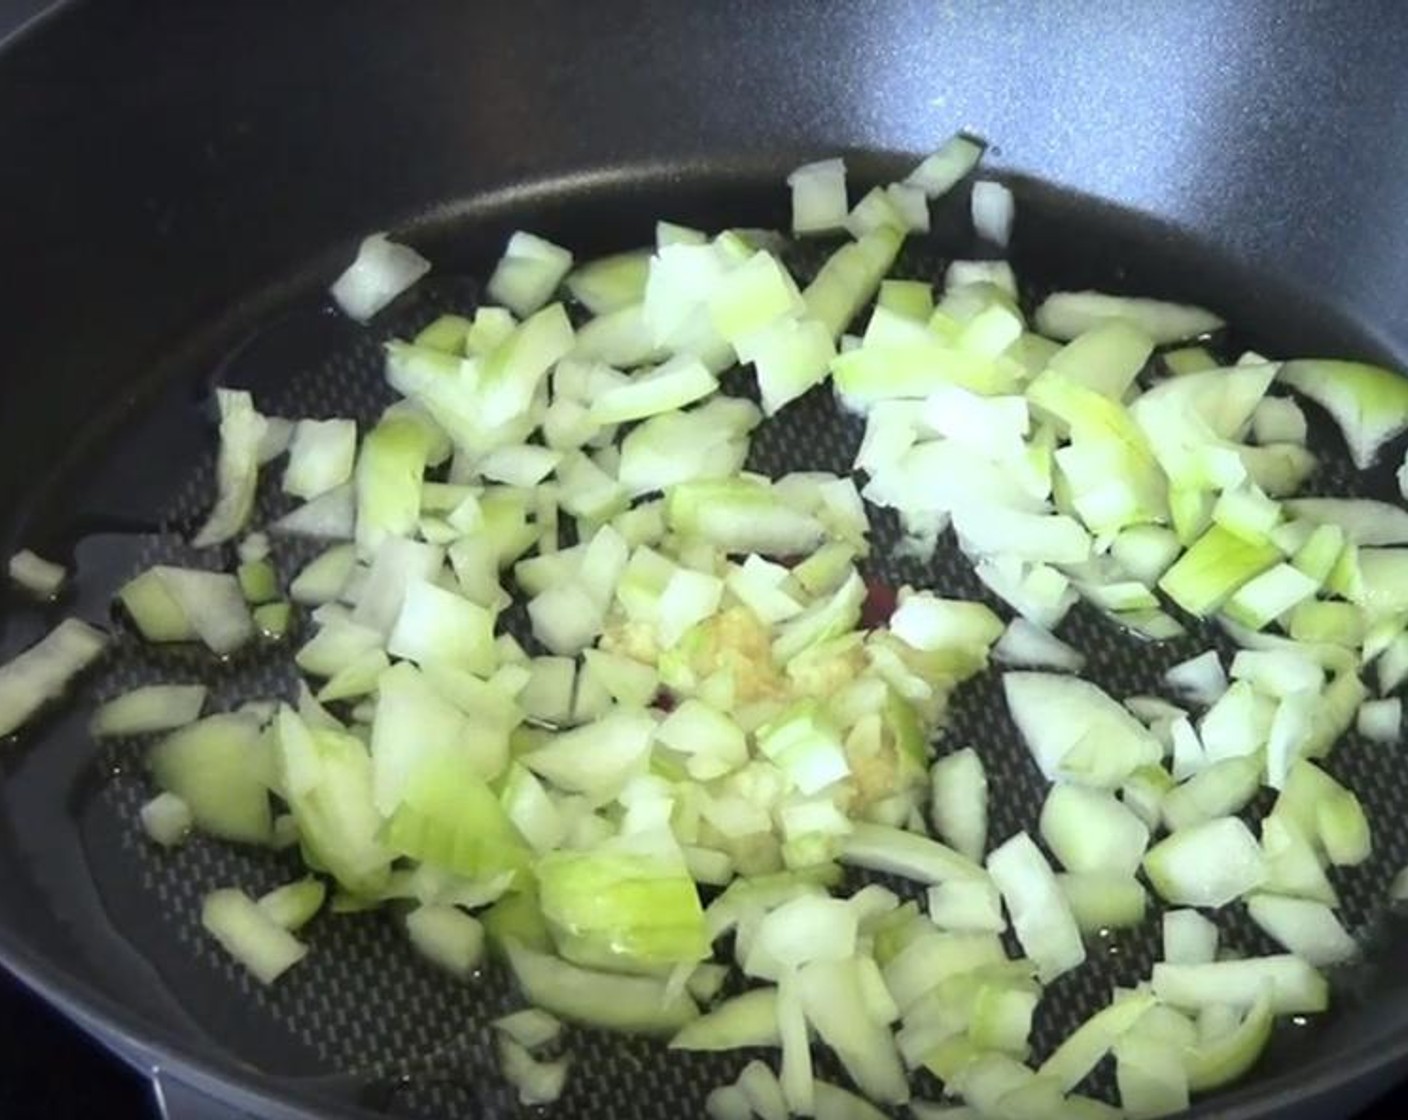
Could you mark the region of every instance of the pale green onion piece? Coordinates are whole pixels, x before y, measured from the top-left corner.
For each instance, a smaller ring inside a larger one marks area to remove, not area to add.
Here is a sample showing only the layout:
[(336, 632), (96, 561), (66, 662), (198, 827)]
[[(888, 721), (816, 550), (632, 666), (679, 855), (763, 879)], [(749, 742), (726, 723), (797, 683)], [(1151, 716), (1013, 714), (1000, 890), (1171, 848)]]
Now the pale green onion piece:
[(647, 713), (640, 711), (618, 711), (598, 721), (554, 736), (544, 745), (521, 756), (519, 762), (564, 790), (607, 796), (619, 792), (628, 778), (644, 767), (656, 725)]
[(906, 1076), (889, 1029), (866, 1013), (860, 970), (860, 958), (852, 956), (848, 959), (814, 961), (799, 969), (795, 980), (805, 1018), (822, 1042), (836, 1054), (852, 1079), (868, 1098), (887, 1103), (899, 1103), (908, 1099), (909, 1091)]
[(52, 599), (62, 586), (66, 577), (66, 572), (63, 566), (45, 559), (25, 548), (11, 556), (8, 565), (9, 578), (17, 585), (23, 588), (36, 598), (42, 600)]
[(1402, 713), (1402, 701), (1396, 698), (1365, 702), (1361, 704), (1356, 719), (1356, 729), (1359, 734), (1375, 742), (1390, 744), (1398, 741), (1401, 735)]
[(1151, 984), (1153, 993), (1159, 1000), (1175, 1007), (1195, 1010), (1220, 1003), (1249, 1009), (1267, 995), (1275, 1014), (1307, 1014), (1325, 1010), (1328, 1005), (1328, 987), (1324, 978), (1308, 962), (1289, 954), (1188, 965), (1160, 963), (1154, 965)]
[(279, 926), (292, 932), (296, 932), (309, 922), (321, 908), (326, 898), (326, 886), (321, 880), (311, 877), (286, 884), (263, 895), (257, 901), (258, 907)]
[(1189, 1086), (1181, 1055), (1173, 1048), (1157, 1040), (1132, 1031), (1116, 1042), (1113, 1048), (1116, 1065), (1116, 1080), (1122, 1110), (1133, 1120), (1165, 1116), (1184, 1111), (1189, 1105)]
[(236, 571), (236, 577), (242, 593), (249, 604), (256, 605), (268, 602), (278, 598), (279, 591), (276, 571), (270, 561), (265, 559), (241, 562)]
[(1047, 846), (1067, 871), (1082, 873), (1100, 873), (1130, 877), (1137, 871), (1149, 841), (1149, 830), (1137, 816), (1110, 793), (1071, 785), (1055, 785), (1049, 791), (1040, 815), (1040, 833)]
[(554, 1041), (560, 1036), (562, 1025), (556, 1018), (537, 1008), (527, 1008), (492, 1020), (491, 1026), (531, 1052)]
[[(430, 447), (424, 426), (407, 417), (384, 418), (364, 439), (355, 469), (356, 537), (359, 550), (364, 555), (372, 555), (387, 536), (408, 536), (415, 528), (420, 510), (422, 477), (427, 465)], [(338, 491), (334, 490), (322, 496), (321, 500)]]
[(1371, 466), (1381, 447), (1408, 427), (1408, 379), (1395, 372), (1365, 363), (1320, 359), (1289, 361), (1280, 368), (1279, 379), (1325, 408), (1340, 426), (1355, 465), (1362, 471)]
[(1154, 585), (1158, 579), (1171, 565), (1182, 550), (1176, 535), (1170, 530), (1161, 526), (1147, 525), (1131, 525), (1119, 531), (1111, 545), (1111, 555), (1128, 574), (1149, 586)]
[(975, 879), (954, 879), (930, 887), (927, 894), (930, 919), (940, 928), (957, 932), (977, 932), (1000, 933), (1007, 928), (999, 894), (993, 883)]
[(573, 259), (570, 252), (544, 239), (519, 230), (510, 237), (503, 256), (498, 263), (486, 286), (486, 293), (489, 299), (506, 307), (521, 319), (526, 318), (547, 303), (571, 268)]
[(1035, 319), (1039, 332), (1053, 338), (1067, 340), (1112, 320), (1124, 320), (1133, 325), (1158, 344), (1178, 342), (1220, 329), (1225, 323), (1220, 317), (1202, 308), (1156, 300), (1111, 295), (1095, 291), (1052, 293), (1037, 309)]
[(361, 242), (354, 262), (339, 276), (330, 289), (330, 294), (341, 310), (351, 318), (365, 323), (396, 297), (415, 283), (430, 270), (430, 263), (409, 247), (389, 240), (385, 234), (377, 233), (367, 237)]
[(140, 686), (107, 701), (97, 709), (89, 724), (89, 732), (96, 737), (127, 736), (174, 729), (197, 720), (204, 705), (208, 690), (204, 685), (170, 685)]
[(1212, 908), (1220, 907), (1257, 888), (1265, 879), (1265, 870), (1259, 845), (1245, 825), (1235, 817), (1221, 817), (1191, 826), (1159, 842), (1144, 857), (1144, 869), (1156, 891), (1169, 903)]
[(1033, 624), (1024, 618), (1018, 617), (1011, 622), (993, 648), (993, 656), (1001, 664), (1025, 668), (1046, 668), (1078, 673), (1084, 664), (1084, 655), (1047, 631)]
[(355, 421), (346, 419), (302, 420), (296, 424), (289, 450), (289, 460), (282, 481), (284, 491), (306, 500), (311, 500), (349, 481), (351, 477), (356, 455), (357, 430)]
[(1162, 802), (1162, 814), (1170, 830), (1177, 831), (1240, 811), (1259, 790), (1264, 768), (1260, 757), (1250, 755), (1225, 758), (1213, 763), (1167, 793)]
[(903, 830), (865, 822), (856, 822), (851, 832), (843, 838), (840, 859), (850, 865), (897, 875), (928, 884), (935, 884), (958, 878), (981, 879), (984, 873), (978, 864), (941, 843)]
[[(530, 488), (537, 486), (554, 470), (561, 458), (560, 454), (547, 448), (529, 444), (516, 444), (498, 448), (486, 455), (478, 464), (479, 473), (487, 479), (517, 487)], [(464, 530), (472, 531), (481, 525), (465, 525)]]
[(931, 200), (945, 194), (975, 167), (981, 158), (986, 145), (980, 141), (961, 135), (955, 135), (920, 163), (906, 178), (906, 182), (919, 187)]
[(1000, 248), (1005, 248), (1009, 241), (1014, 214), (1014, 205), (1012, 193), (1002, 184), (990, 181), (981, 180), (973, 184), (971, 195), (971, 212), (974, 229), (978, 236)]
[(1259, 893), (1249, 898), (1247, 902), (1249, 916), (1271, 937), (1297, 956), (1318, 968), (1344, 963), (1359, 954), (1358, 945), (1346, 931), (1329, 907), (1321, 902)]
[(988, 788), (986, 776), (980, 756), (970, 748), (962, 748), (937, 761), (931, 769), (931, 817), (936, 831), (952, 848), (975, 864), (981, 860), (986, 849)]
[(1361, 498), (1316, 498), (1292, 498), (1283, 504), (1290, 515), (1318, 525), (1329, 524), (1341, 528), (1347, 539), (1363, 546), (1382, 546), (1408, 544), (1408, 511), (1390, 503)]
[(1013, 929), (1026, 954), (1037, 966), (1040, 979), (1045, 984), (1084, 962), (1086, 954), (1071, 910), (1049, 865), (1029, 836), (1023, 831), (989, 854), (985, 866), (1002, 895), (1011, 918)]
[(1142, 922), (1145, 916), (1148, 902), (1146, 889), (1134, 877), (1104, 872), (1063, 874), (1057, 876), (1062, 893), (1081, 932), (1088, 935), (1098, 934), (1107, 930), (1133, 927)]
[(603, 425), (642, 419), (661, 413), (673, 411), (709, 395), (719, 386), (712, 372), (694, 357), (681, 355), (649, 372), (635, 375), (631, 380), (596, 397), (591, 404), (588, 416), (593, 423)]
[(1228, 682), (1216, 651), (1209, 650), (1193, 658), (1174, 666), (1164, 673), (1164, 683), (1182, 698), (1203, 706), (1209, 706), (1215, 703), (1227, 689)]
[(1303, 413), (1293, 400), (1283, 397), (1265, 397), (1255, 408), (1252, 418), (1252, 430), (1258, 443), (1263, 445), (1278, 443), (1305, 444), (1307, 432), (1307, 423)]
[(405, 919), (407, 931), (412, 944), (423, 957), (452, 976), (463, 979), (472, 975), (482, 959), (484, 946), (484, 928), (477, 920), (455, 907), (441, 904), (426, 904), (410, 912)]
[(1065, 1090), (1070, 1091), (1088, 1075), (1111, 1048), (1156, 1003), (1153, 994), (1141, 991), (1119, 995), (1107, 1006), (1090, 1017), (1074, 1030), (1039, 1068), (1038, 1074), (1056, 1078)]
[(808, 315), (824, 324), (833, 339), (838, 338), (873, 295), (898, 254), (904, 238), (903, 232), (883, 226), (836, 250), (802, 293)]
[(1158, 586), (1180, 606), (1191, 613), (1202, 617), (1216, 610), (1241, 587), (1253, 578), (1275, 565), (1280, 558), (1280, 551), (1268, 542), (1246, 540), (1215, 524), (1202, 534), (1174, 565), (1160, 578)]
[(573, 297), (595, 316), (602, 316), (639, 303), (643, 300), (649, 267), (649, 253), (643, 250), (601, 257), (579, 266), (568, 275), (566, 284)]
[(272, 817), (267, 793), (275, 778), (273, 763), (258, 722), (239, 714), (220, 714), (192, 723), (155, 745), (148, 760), (158, 786), (180, 797), (188, 806), (197, 827), (212, 836), (239, 842), (264, 844), (270, 841)]
[(1272, 812), (1261, 821), (1263, 855), (1267, 873), (1262, 888), (1266, 892), (1310, 899), (1334, 907), (1339, 905), (1337, 893), (1326, 876), (1315, 848), (1300, 826), (1285, 813)]
[(244, 966), (261, 984), (271, 984), (307, 954), (307, 948), (265, 913), (242, 890), (224, 889), (206, 895), (202, 905), (201, 924), (234, 959)]
[(734, 553), (752, 552), (767, 555), (793, 555), (811, 553), (822, 541), (824, 530), (817, 518), (793, 510), (779, 498), (770, 484), (745, 478), (727, 480), (691, 482), (675, 486), (666, 496), (665, 516), (670, 529), (685, 536), (705, 541), (723, 551)]
[(787, 184), (791, 188), (792, 232), (798, 236), (836, 231), (844, 226), (848, 208), (846, 186), (846, 170), (844, 161), (838, 158), (803, 165), (789, 174)]
[(715, 1087), (708, 1095), (705, 1102), (705, 1111), (710, 1120), (753, 1120), (753, 1111), (749, 1101), (742, 1089), (735, 1084)]
[(354, 493), (352, 484), (345, 484), (322, 494), (280, 518), (269, 527), (271, 532), (327, 540), (351, 540), (354, 535), (356, 514)]
[(178, 796), (170, 792), (162, 792), (143, 804), (138, 812), (143, 829), (150, 839), (164, 847), (178, 846), (189, 834), (193, 825), (193, 819), (189, 806)]
[(1162, 920), (1163, 950), (1163, 960), (1171, 964), (1187, 965), (1210, 964), (1216, 960), (1219, 940), (1218, 928), (1214, 923), (1192, 908), (1164, 912)]
[(776, 1075), (766, 1063), (756, 1059), (747, 1064), (741, 1072), (736, 1083), (746, 1098), (753, 1114), (764, 1120), (787, 1120), (789, 1112), (781, 1087)]
[(9, 735), (31, 719), (47, 703), (63, 694), (72, 680), (104, 651), (110, 640), (105, 633), (77, 619), (69, 618), (60, 623), (34, 645), (0, 667), (0, 736)]
[(780, 318), (737, 342), (740, 361), (754, 364), (765, 414), (772, 415), (825, 379), (837, 352), (832, 335), (820, 320), (812, 318), (800, 319)]
[(505, 1078), (515, 1088), (519, 1104), (530, 1106), (546, 1105), (555, 1102), (563, 1092), (570, 1065), (567, 1057), (552, 1061), (540, 1061), (534, 1058), (526, 1047), (508, 1035), (501, 1035), (496, 1042), (500, 1066)]
[(465, 340), (473, 324), (471, 320), (459, 315), (448, 314), (440, 316), (418, 332), (414, 340), (415, 346), (426, 347), (456, 355), (464, 354)]
[[(156, 566), (148, 572), (160, 585), (167, 601), (159, 609), (163, 615), (172, 605), (186, 620), (191, 632), (216, 654), (230, 654), (254, 637), (255, 630), (249, 609), (236, 578), (227, 574), (196, 569)], [(156, 628), (163, 632), (174, 632), (174, 625), (169, 626), (163, 619)], [(124, 605), (133, 610), (133, 601), (124, 596)], [(145, 630), (142, 619), (137, 619), (139, 628)]]
[(403, 602), (385, 646), (390, 655), (414, 661), (423, 666), (431, 663), (484, 676), (490, 674), (496, 666), (493, 613), (462, 597), (425, 580), (416, 580), (406, 587)]
[(756, 1046), (763, 1047), (780, 1045), (777, 1011), (777, 988), (761, 987), (729, 999), (708, 1013), (686, 1024), (670, 1042), (670, 1049), (717, 1051)]
[(1290, 564), (1279, 563), (1244, 584), (1228, 599), (1223, 608), (1227, 616), (1240, 624), (1257, 631), (1309, 601), (1320, 590), (1320, 583)]
[(933, 294), (931, 284), (922, 280), (902, 280), (888, 279), (881, 282), (876, 305), (920, 323), (927, 323), (933, 311)]
[(1002, 683), (1010, 711), (1039, 768), (1049, 780), (1064, 779), (1099, 788), (1115, 788), (1139, 767), (1160, 761), (1164, 749), (1157, 739), (1119, 704), (1090, 682), (1061, 675), (1024, 672), (1005, 673)]
[(1271, 999), (1263, 996), (1251, 1005), (1233, 1030), (1184, 1051), (1183, 1060), (1190, 1090), (1202, 1092), (1220, 1087), (1244, 1075), (1258, 1059), (1270, 1038), (1274, 1024)]
[(698, 1010), (686, 992), (670, 992), (664, 980), (649, 977), (627, 976), (584, 969), (510, 941), (505, 948), (514, 975), (530, 1002), (559, 1017), (580, 1023), (623, 1031), (655, 1034), (676, 1032), (698, 1017)]
[(202, 548), (222, 543), (235, 537), (244, 526), (252, 510), (258, 475), (258, 449), (266, 429), (265, 419), (255, 410), (250, 394), (244, 391), (219, 388), (216, 392), (220, 415), (220, 449), (217, 467), (217, 500), (205, 523), (192, 541), (193, 547)]

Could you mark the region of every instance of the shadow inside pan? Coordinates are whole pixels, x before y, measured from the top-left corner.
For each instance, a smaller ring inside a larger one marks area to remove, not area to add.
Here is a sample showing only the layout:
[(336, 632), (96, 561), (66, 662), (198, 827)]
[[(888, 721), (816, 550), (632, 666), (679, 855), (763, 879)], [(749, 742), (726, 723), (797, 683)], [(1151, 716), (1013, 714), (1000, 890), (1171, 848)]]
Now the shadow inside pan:
[[(69, 464), (47, 480), (18, 536), (72, 563), (78, 573), (70, 596), (46, 614), (74, 613), (120, 630), (119, 647), (77, 696), (8, 750), (1, 817), (5, 856), (25, 866), (76, 954), (109, 991), (148, 1018), (286, 1083), (289, 1091), (411, 1116), (504, 1115), (518, 1110), (497, 1069), (487, 1023), (522, 1004), (498, 969), (466, 985), (451, 984), (411, 953), (395, 913), (321, 914), (307, 930), (311, 955), (271, 989), (260, 988), (200, 930), (200, 899), (216, 886), (264, 891), (301, 873), (297, 859), (195, 838), (174, 852), (157, 849), (139, 832), (136, 809), (152, 793), (138, 740), (97, 748), (83, 731), (94, 702), (143, 682), (201, 679), (212, 687), (211, 711), (259, 697), (290, 697), (296, 679), (286, 654), (253, 648), (220, 665), (197, 649), (145, 647), (111, 614), (111, 594), (152, 562), (227, 564), (230, 556), (197, 553), (184, 543), (211, 501), (215, 442), (207, 402), (213, 384), (251, 389), (262, 411), (283, 416), (351, 416), (368, 423), (393, 399), (382, 378), (381, 343), (416, 330), (440, 312), (470, 310), (509, 230), (526, 227), (570, 246), (580, 258), (649, 243), (657, 216), (714, 229), (723, 224), (785, 228), (787, 213), (779, 168), (652, 168), (543, 185), (432, 212), (407, 235), (438, 266), (430, 278), (363, 330), (331, 311), (322, 291), (339, 264), (325, 259), (257, 296), (179, 347), (133, 406), (102, 416)], [(1229, 346), (1279, 356), (1322, 353), (1389, 360), (1367, 330), (1309, 298), (1293, 281), (1242, 274), (1174, 229), (1030, 182), (1017, 182), (1018, 217), (1012, 259), (1031, 296), (1054, 287), (1098, 287), (1205, 303), (1236, 324)], [(1403, 978), (1378, 967), (1404, 945), (1378, 904), (1390, 875), (1408, 860), (1408, 755), (1349, 737), (1328, 764), (1364, 798), (1375, 827), (1375, 857), (1336, 876), (1349, 923), (1378, 937), (1368, 963), (1340, 977), (1336, 1009), (1321, 1023), (1280, 1028), (1271, 1053), (1238, 1099), (1344, 1055), (1408, 1021)], [(696, 1116), (709, 1089), (732, 1078), (751, 1054), (667, 1055), (659, 1044), (573, 1030), (566, 1044), (576, 1063), (555, 1116)], [(995, 672), (961, 689), (938, 750), (974, 745), (985, 758), (993, 788), (992, 841), (1034, 825), (1045, 789), (1006, 713)], [(1160, 948), (1154, 916), (1139, 929), (1095, 939), (1090, 964), (1051, 986), (1043, 1000), (1033, 1037), (1038, 1058), (1108, 998), (1111, 987), (1144, 979)], [(756, 432), (749, 466), (775, 474), (797, 468), (848, 471), (861, 431), (823, 388)], [(1117, 696), (1157, 690), (1166, 667), (1223, 640), (1207, 630), (1158, 647), (1142, 644), (1093, 613), (1076, 611), (1062, 635), (1090, 656), (1086, 674)], [(874, 551), (867, 576), (895, 586), (908, 582), (993, 602), (951, 544), (928, 563), (898, 555), (896, 522), (872, 509)], [(946, 260), (975, 252), (963, 192), (936, 207), (934, 234), (911, 242), (898, 268), (905, 275), (940, 281)], [(1361, 476), (1351, 469), (1335, 432), (1315, 413), (1313, 444), (1323, 462), (1308, 491), (1391, 496), (1391, 467)], [(1248, 955), (1273, 949), (1237, 906), (1221, 915), (1227, 944)], [(7, 655), (34, 639), (47, 615), (15, 601), (3, 635)], [(289, 507), (274, 469), (263, 472), (257, 517), (262, 522)], [(273, 554), (285, 583), (318, 549), (280, 540)], [(881, 178), (896, 165), (881, 156), (852, 160), (856, 178)], [(824, 248), (798, 249), (798, 268), (816, 267)], [(1108, 1096), (1112, 1079), (1102, 1068), (1092, 1088)], [(729, 391), (748, 392), (747, 377), (735, 372)], [(823, 1056), (820, 1071), (840, 1076)]]

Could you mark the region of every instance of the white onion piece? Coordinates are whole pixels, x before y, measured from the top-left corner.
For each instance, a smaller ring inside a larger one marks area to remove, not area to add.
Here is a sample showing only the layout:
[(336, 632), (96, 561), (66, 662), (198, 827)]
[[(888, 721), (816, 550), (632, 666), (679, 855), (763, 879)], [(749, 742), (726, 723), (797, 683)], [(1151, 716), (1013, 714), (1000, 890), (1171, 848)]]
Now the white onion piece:
[(993, 648), (993, 656), (1001, 664), (1024, 668), (1046, 668), (1078, 673), (1086, 661), (1083, 654), (1054, 635), (1019, 616), (1011, 622)]
[(341, 310), (350, 317), (360, 322), (366, 322), (396, 297), (413, 285), (430, 270), (431, 264), (411, 247), (390, 241), (385, 234), (377, 233), (361, 241), (355, 261), (339, 276), (330, 289), (330, 294)]
[(62, 586), (66, 577), (66, 572), (63, 566), (43, 558), (28, 549), (24, 549), (11, 556), (8, 565), (8, 575), (13, 582), (41, 600), (52, 599)]
[(973, 184), (971, 200), (972, 216), (975, 231), (979, 236), (1000, 248), (1008, 246), (1014, 213), (1013, 197), (1009, 189), (999, 183), (983, 180)]

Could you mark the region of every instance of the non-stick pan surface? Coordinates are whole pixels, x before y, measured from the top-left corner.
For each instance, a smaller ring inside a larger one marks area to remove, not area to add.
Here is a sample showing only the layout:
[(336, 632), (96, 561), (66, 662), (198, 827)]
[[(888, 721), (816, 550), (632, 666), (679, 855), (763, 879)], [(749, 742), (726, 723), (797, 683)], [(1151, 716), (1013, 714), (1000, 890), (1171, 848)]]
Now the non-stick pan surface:
[[(34, 161), (13, 165), (6, 188), (36, 219), (4, 225), (2, 247), (27, 250), (33, 279), (0, 314), (12, 346), (0, 454), (11, 538), (69, 558), (79, 573), (67, 610), (106, 622), (113, 589), (158, 558), (213, 563), (182, 544), (211, 493), (211, 429), (203, 409), (214, 383), (249, 388), (269, 413), (372, 417), (386, 401), (378, 344), (446, 309), (468, 309), (508, 230), (526, 226), (589, 254), (646, 243), (655, 216), (707, 225), (786, 223), (781, 177), (800, 158), (848, 150), (857, 181), (891, 175), (902, 163), (864, 149), (922, 149), (955, 125), (984, 125), (1016, 174), (1025, 169), (1175, 217), (1201, 236), (1020, 176), (1014, 263), (1030, 285), (1095, 285), (1210, 303), (1240, 327), (1231, 343), (1277, 354), (1323, 352), (1389, 360), (1408, 351), (1408, 317), (1362, 278), (1394, 276), (1393, 232), (1337, 248), (1347, 222), (1321, 161), (1277, 162), (1279, 138), (1246, 146), (1266, 179), (1205, 171), (1221, 196), (1179, 163), (1147, 138), (1156, 121), (1188, 135), (1187, 161), (1202, 159), (1189, 119), (1139, 107), (1092, 145), (1111, 108), (1065, 93), (1068, 122), (1011, 75), (1011, 65), (1043, 61), (1032, 27), (1092, 84), (1109, 83), (1076, 47), (1114, 58), (1098, 15), (1076, 36), (1060, 6), (997, 18), (896, 8), (881, 23), (807, 7), (666, 14), (618, 5), (587, 17), (566, 5), (464, 16), (436, 4), (389, 19), (373, 4), (285, 13), (278, 33), (218, 8), (166, 11), (117, 4), (72, 10), (8, 50), (0, 80), (21, 103), (0, 120)], [(287, 1107), (435, 1117), (516, 1112), (494, 1066), (485, 1023), (517, 1003), (501, 976), (457, 988), (418, 963), (386, 915), (322, 916), (310, 958), (271, 991), (254, 986), (198, 930), (198, 898), (215, 885), (259, 889), (289, 878), (293, 865), (205, 841), (160, 854), (139, 837), (133, 815), (148, 791), (135, 745), (97, 751), (82, 730), (90, 701), (144, 680), (200, 675), (223, 705), (292, 686), (281, 659), (246, 655), (220, 667), (191, 652), (149, 651), (128, 637), (82, 693), (7, 751), (0, 794), (0, 942), (13, 965), (112, 1042), (238, 1096), (260, 1116)], [(1335, 1012), (1310, 1028), (1283, 1028), (1260, 1076), (1210, 1105), (1229, 1114), (1347, 1111), (1408, 1047), (1408, 979), (1395, 966), (1405, 938), (1382, 921), (1368, 965), (1344, 977)], [(577, 1059), (562, 1117), (698, 1115), (707, 1089), (732, 1075), (742, 1059), (666, 1057), (658, 1046), (574, 1032), (567, 1044)], [(1329, 763), (1363, 795), (1377, 828), (1375, 859), (1337, 880), (1353, 924), (1375, 923), (1386, 878), (1408, 859), (1407, 757), (1349, 739)], [(397, 221), (438, 266), (435, 278), (364, 331), (330, 313), (320, 294), (360, 231)], [(996, 839), (1033, 824), (1041, 787), (988, 676), (961, 691), (940, 749), (976, 745), (994, 775)], [(1041, 1052), (1106, 998), (1110, 984), (1145, 976), (1157, 946), (1150, 934), (1113, 936), (1046, 996), (1036, 1031)], [(846, 469), (860, 433), (818, 392), (756, 438), (753, 467)], [(1215, 640), (1206, 632), (1158, 648), (1136, 644), (1096, 618), (1078, 616), (1064, 634), (1092, 656), (1090, 675), (1117, 694), (1155, 690), (1163, 668)], [(100, 128), (57, 137), (58, 104), (85, 105), (55, 76), (81, 63), (91, 79), (118, 70), (133, 83), (111, 111), (129, 147), (103, 147)], [(877, 515), (872, 578), (980, 596), (964, 560), (945, 547), (931, 565), (896, 557), (894, 526)], [(1192, 19), (1148, 30), (1170, 49), (1160, 63), (1213, 75), (1227, 49)], [(903, 264), (915, 276), (938, 277), (946, 257), (972, 250), (959, 199)], [(1388, 495), (1389, 470), (1360, 479), (1318, 416), (1323, 466), (1311, 489)], [(1126, 39), (1122, 61), (1192, 107), (1200, 87), (1153, 65), (1139, 36)], [(54, 223), (80, 168), (115, 225), (98, 228), (78, 210), (67, 234)], [(4, 617), (3, 652), (32, 641), (45, 619), (14, 601)], [(961, 33), (992, 60), (982, 75), (965, 70), (945, 36)], [(266, 137), (315, 141), (317, 121), (337, 121), (317, 156)], [(1269, 74), (1257, 103), (1277, 120), (1284, 75)], [(296, 72), (299, 33), (323, 68), (320, 84)], [(1249, 952), (1266, 948), (1252, 927), (1231, 922), (1232, 943)], [(1000, 100), (1018, 91), (1045, 131)], [(185, 115), (163, 101), (185, 89), (199, 102)], [(580, 56), (588, 41), (614, 52), (592, 68)], [(276, 555), (287, 576), (307, 554), (287, 546)], [(166, 162), (178, 193), (140, 164)], [(150, 73), (116, 63), (126, 52), (153, 64)], [(1091, 161), (1084, 166), (1051, 138), (1058, 133)], [(956, 68), (942, 82), (927, 73), (940, 60)], [(1325, 106), (1301, 98), (1312, 126)], [(166, 131), (125, 131), (148, 117)], [(1299, 212), (1313, 232), (1283, 228)], [(1215, 138), (1224, 125), (1193, 112)], [(446, 110), (448, 95), (481, 102)], [(59, 198), (42, 199), (41, 171)], [(269, 486), (261, 512), (281, 501)]]

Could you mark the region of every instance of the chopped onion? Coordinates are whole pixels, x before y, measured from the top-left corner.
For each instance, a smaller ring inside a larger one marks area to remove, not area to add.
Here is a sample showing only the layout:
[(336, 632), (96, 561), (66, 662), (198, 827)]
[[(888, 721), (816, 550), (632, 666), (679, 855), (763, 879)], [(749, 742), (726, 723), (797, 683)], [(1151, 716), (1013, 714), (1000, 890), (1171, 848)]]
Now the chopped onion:
[(352, 474), (356, 452), (356, 424), (353, 420), (332, 419), (328, 420), (299, 420), (294, 429), (289, 449), (289, 461), (283, 477), (282, 488), (288, 493), (309, 501), (348, 482)]
[(526, 318), (546, 304), (571, 269), (573, 258), (570, 252), (533, 234), (520, 231), (513, 234), (486, 287), (486, 293), (490, 299), (505, 306), (520, 318)]
[(389, 240), (385, 234), (377, 233), (361, 241), (355, 261), (336, 280), (330, 290), (333, 299), (345, 314), (360, 322), (366, 322), (396, 297), (413, 285), (430, 270), (430, 263), (409, 247)]
[(216, 392), (220, 416), (220, 448), (217, 470), (218, 498), (205, 523), (191, 543), (199, 549), (229, 541), (242, 530), (252, 511), (258, 476), (259, 447), (266, 431), (266, 420), (255, 410), (250, 393), (220, 388)]
[(1019, 833), (988, 855), (986, 866), (1003, 897), (1011, 918), (1013, 929), (1027, 956), (1036, 963), (1040, 977), (1045, 984), (1084, 962), (1086, 952), (1069, 906), (1049, 865), (1026, 833)]
[(1004, 185), (990, 181), (979, 181), (973, 184), (971, 200), (972, 217), (975, 231), (980, 237), (1001, 248), (1005, 248), (1008, 244), (1014, 213), (1013, 195)]
[(1372, 741), (1391, 744), (1397, 742), (1401, 735), (1402, 713), (1402, 701), (1396, 698), (1373, 701), (1367, 701), (1360, 705), (1356, 721), (1356, 728), (1359, 733)]
[(0, 667), (0, 736), (11, 734), (35, 716), (46, 703), (62, 695), (72, 679), (102, 654), (110, 639), (103, 632), (77, 619), (69, 618), (61, 622), (36, 644)]
[(1372, 465), (1381, 447), (1408, 427), (1408, 381), (1391, 371), (1363, 363), (1320, 359), (1287, 362), (1280, 368), (1279, 379), (1325, 408), (1340, 426), (1355, 465), (1363, 471)]
[(1120, 319), (1130, 322), (1158, 344), (1178, 342), (1220, 329), (1225, 324), (1221, 318), (1201, 308), (1154, 300), (1110, 295), (1093, 291), (1058, 292), (1051, 295), (1038, 307), (1035, 318), (1038, 329), (1052, 338), (1069, 340), (1108, 321)]
[(173, 847), (181, 843), (188, 835), (194, 822), (189, 806), (178, 796), (169, 792), (162, 792), (143, 804), (139, 812), (139, 817), (145, 832), (153, 841), (165, 847)]
[(504, 1035), (498, 1039), (498, 1056), (505, 1078), (515, 1087), (520, 1104), (531, 1106), (550, 1104), (556, 1101), (563, 1092), (570, 1064), (565, 1058), (549, 1062), (536, 1061), (527, 1049), (511, 1037)]
[(203, 902), (201, 919), (204, 927), (232, 957), (245, 967), (264, 985), (271, 984), (307, 954), (307, 948), (257, 906), (244, 892), (232, 888), (209, 893)]
[(95, 713), (89, 725), (89, 733), (97, 737), (135, 735), (181, 727), (197, 719), (204, 705), (208, 691), (205, 685), (172, 685), (145, 686), (131, 690), (105, 702)]
[(67, 574), (63, 566), (43, 558), (28, 549), (24, 549), (11, 556), (8, 566), (8, 572), (11, 580), (40, 600), (53, 599), (63, 584)]
[(788, 176), (787, 181), (792, 193), (792, 229), (794, 234), (801, 235), (831, 232), (843, 228), (847, 214), (846, 169), (842, 159), (830, 159), (800, 166)]

